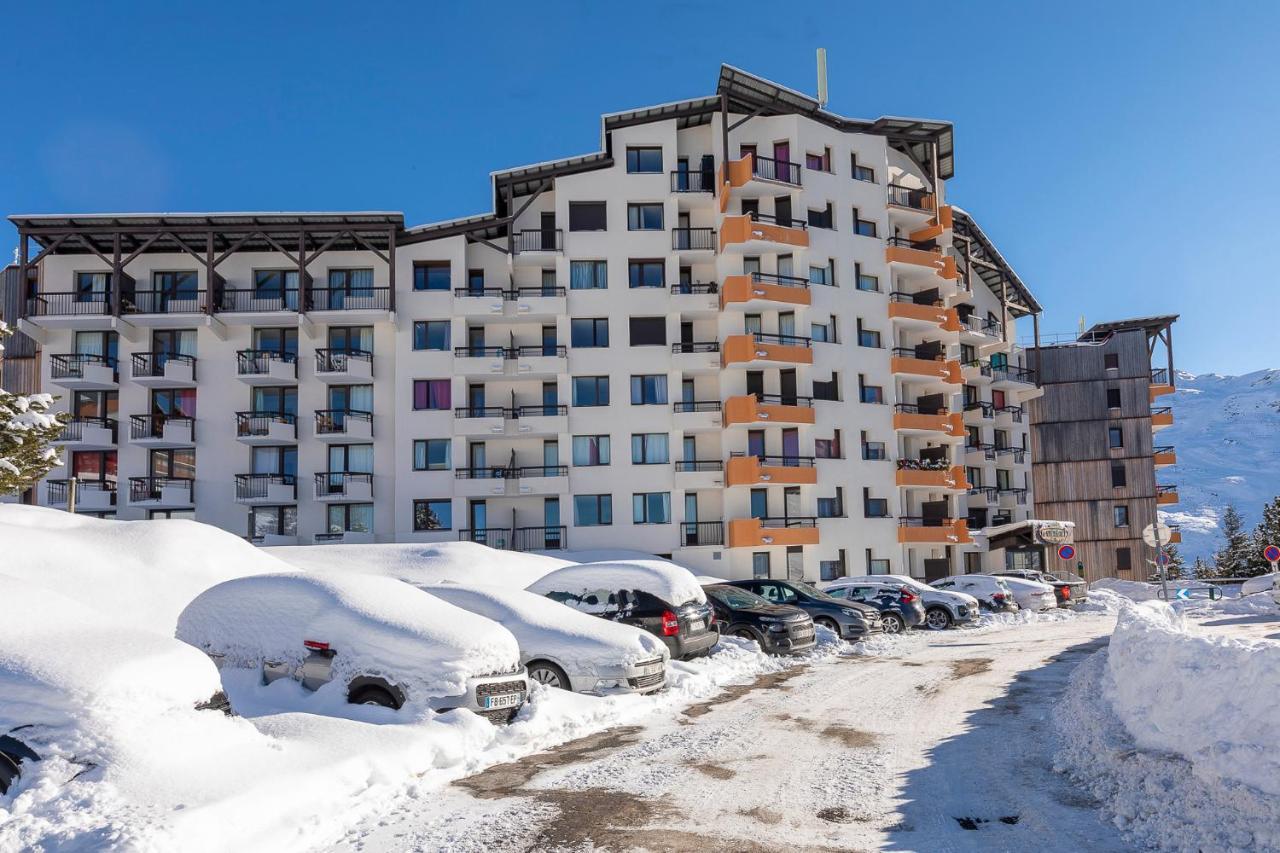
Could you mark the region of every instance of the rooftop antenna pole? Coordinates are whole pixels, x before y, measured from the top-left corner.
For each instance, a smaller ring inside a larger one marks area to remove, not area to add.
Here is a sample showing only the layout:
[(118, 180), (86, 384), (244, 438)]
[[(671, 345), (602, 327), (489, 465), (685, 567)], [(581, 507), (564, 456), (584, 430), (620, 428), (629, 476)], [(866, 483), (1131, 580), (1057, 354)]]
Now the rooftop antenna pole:
[(828, 102), (828, 87), (827, 58), (825, 48), (816, 48), (818, 94), (817, 95), (818, 103), (820, 108), (825, 108)]

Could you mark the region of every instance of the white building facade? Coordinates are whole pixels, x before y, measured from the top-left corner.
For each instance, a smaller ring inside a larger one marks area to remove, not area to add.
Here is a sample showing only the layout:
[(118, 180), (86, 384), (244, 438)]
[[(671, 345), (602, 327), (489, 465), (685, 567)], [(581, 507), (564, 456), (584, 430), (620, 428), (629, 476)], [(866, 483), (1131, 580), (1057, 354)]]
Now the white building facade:
[(77, 510), (122, 518), (193, 517), (265, 543), (470, 540), (521, 550), (627, 548), (662, 554), (714, 575), (818, 578), (887, 570), (925, 577), (1004, 566), (1016, 556), (989, 550), (979, 531), (1030, 517), (1027, 401), (1040, 391), (1016, 340), (1015, 321), (1041, 308), (970, 216), (947, 202), (945, 183), (952, 170), (950, 124), (902, 119), (852, 120), (826, 113), (807, 97), (725, 66), (714, 96), (604, 117), (600, 153), (493, 173), (494, 213), (409, 229), (396, 213), (17, 216), (29, 289), (21, 329), (39, 341), (42, 383), (74, 415), (63, 441), (66, 463), (37, 488), (38, 503), (66, 507), (74, 475)]

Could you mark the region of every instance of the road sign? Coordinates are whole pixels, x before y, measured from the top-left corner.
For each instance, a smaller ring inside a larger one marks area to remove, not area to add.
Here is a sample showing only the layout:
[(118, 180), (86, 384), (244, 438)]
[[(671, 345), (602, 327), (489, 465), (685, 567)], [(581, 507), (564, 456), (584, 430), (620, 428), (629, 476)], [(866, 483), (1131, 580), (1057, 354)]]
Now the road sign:
[(1162, 551), (1158, 554), (1156, 564), (1160, 566), (1167, 566), (1169, 563), (1169, 556)]
[(1064, 544), (1058, 548), (1057, 553), (1060, 558), (1064, 560), (1070, 560), (1075, 557), (1076, 552), (1073, 546), (1068, 544)]
[(1220, 589), (1215, 586), (1210, 586), (1203, 588), (1178, 588), (1174, 596), (1178, 600), (1186, 600), (1201, 599), (1206, 598), (1211, 601), (1221, 598), (1222, 594)]
[(1275, 545), (1269, 545), (1264, 548), (1263, 553), (1264, 559), (1274, 564), (1280, 561), (1280, 548)]
[(1163, 545), (1168, 544), (1171, 538), (1172, 530), (1167, 524), (1157, 523), (1146, 526), (1143, 531), (1143, 539), (1146, 544), (1152, 547), (1159, 547)]

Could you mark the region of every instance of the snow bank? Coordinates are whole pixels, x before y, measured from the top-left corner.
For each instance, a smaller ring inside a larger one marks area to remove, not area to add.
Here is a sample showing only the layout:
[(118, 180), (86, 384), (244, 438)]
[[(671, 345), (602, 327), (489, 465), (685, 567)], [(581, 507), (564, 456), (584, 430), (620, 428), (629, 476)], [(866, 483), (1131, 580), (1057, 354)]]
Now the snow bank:
[(1192, 634), (1183, 618), (1164, 603), (1124, 604), (1109, 648), (1078, 668), (1056, 717), (1065, 742), (1057, 757), (1057, 764), (1103, 803), (1104, 812), (1142, 844), (1177, 850), (1280, 849), (1280, 753), (1275, 747), (1280, 699), (1280, 642)]
[(639, 590), (648, 592), (673, 605), (680, 606), (690, 602), (705, 603), (705, 595), (697, 579), (690, 571), (668, 561), (653, 559), (638, 559), (621, 562), (601, 562), (572, 565), (548, 574), (526, 587), (529, 591), (542, 595), (553, 592), (586, 593), (601, 590)]
[(499, 550), (472, 542), (446, 542), (429, 544), (395, 544), (290, 546), (261, 549), (299, 569), (310, 571), (347, 571), (386, 575), (414, 584), (453, 582), (465, 584), (491, 584), (523, 588), (548, 573), (572, 563), (568, 560), (536, 554)]

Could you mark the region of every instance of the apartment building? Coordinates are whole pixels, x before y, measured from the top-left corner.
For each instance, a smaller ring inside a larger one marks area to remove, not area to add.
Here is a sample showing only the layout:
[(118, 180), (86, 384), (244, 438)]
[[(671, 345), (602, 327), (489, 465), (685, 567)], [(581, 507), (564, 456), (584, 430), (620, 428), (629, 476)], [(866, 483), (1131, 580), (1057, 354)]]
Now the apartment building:
[[(1043, 517), (1073, 521), (1077, 556), (1089, 581), (1110, 576), (1144, 581), (1151, 573), (1156, 551), (1142, 541), (1143, 528), (1157, 521), (1160, 509), (1178, 502), (1177, 486), (1158, 482), (1158, 471), (1176, 463), (1175, 448), (1158, 444), (1158, 432), (1174, 423), (1171, 407), (1157, 403), (1174, 390), (1172, 327), (1176, 314), (1097, 324), (1073, 340), (1042, 346), (1032, 354), (1041, 378), (1044, 394), (1030, 403), (1035, 510)], [(1163, 366), (1153, 366), (1152, 359), (1163, 354)], [(1173, 543), (1181, 541), (1180, 531), (1174, 530)]]
[(191, 516), (266, 543), (466, 540), (520, 550), (630, 548), (662, 554), (722, 576), (834, 577), (846, 572), (906, 572), (923, 577), (1006, 565), (1011, 555), (990, 548), (980, 529), (1028, 521), (1032, 504), (1026, 401), (1039, 393), (1014, 325), (1041, 307), (971, 216), (946, 200), (946, 182), (954, 171), (951, 124), (937, 120), (842, 118), (804, 95), (724, 65), (715, 95), (603, 116), (599, 152), (492, 173), (493, 212), (414, 228), (386, 212), (12, 216), (22, 242), (23, 330), (40, 343), (41, 382), (75, 415), (63, 439), (67, 463), (36, 491), (39, 502), (65, 507), (70, 476), (79, 482), (77, 510), (127, 518)]

